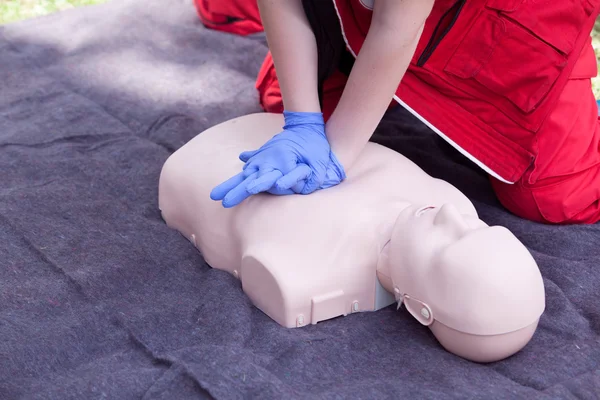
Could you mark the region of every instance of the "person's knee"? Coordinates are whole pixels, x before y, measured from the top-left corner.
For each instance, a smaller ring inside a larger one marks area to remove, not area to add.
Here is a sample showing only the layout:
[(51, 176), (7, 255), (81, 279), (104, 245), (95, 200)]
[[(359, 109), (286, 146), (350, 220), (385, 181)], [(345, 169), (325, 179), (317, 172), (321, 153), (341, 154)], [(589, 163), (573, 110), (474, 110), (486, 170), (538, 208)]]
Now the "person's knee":
[(519, 217), (536, 222), (547, 224), (592, 224), (600, 221), (600, 188), (596, 182), (586, 185), (580, 179), (566, 179), (561, 182), (542, 185), (530, 185), (520, 182), (510, 185), (492, 179), (492, 185), (499, 201), (507, 210)]
[(491, 177), (492, 186), (499, 201), (505, 208), (513, 214), (521, 218), (537, 222), (544, 223), (545, 221), (534, 199), (531, 191), (526, 188), (519, 182), (512, 184), (506, 184)]

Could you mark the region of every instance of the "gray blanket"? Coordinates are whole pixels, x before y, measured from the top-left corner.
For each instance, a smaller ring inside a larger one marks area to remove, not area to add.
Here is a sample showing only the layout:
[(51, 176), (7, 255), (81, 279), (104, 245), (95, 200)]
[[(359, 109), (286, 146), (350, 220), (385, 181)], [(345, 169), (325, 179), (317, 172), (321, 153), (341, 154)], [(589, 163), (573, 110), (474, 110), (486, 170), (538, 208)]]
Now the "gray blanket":
[(5, 26), (0, 32), (0, 399), (66, 399), (327, 398), (531, 398), (594, 399), (600, 394), (600, 234), (598, 226), (550, 227), (527, 222), (510, 215), (496, 201), (485, 176), (400, 108), (388, 114), (374, 139), (404, 153), (431, 174), (454, 183), (472, 199), (485, 222), (506, 225), (531, 249), (545, 277), (547, 308), (534, 339), (520, 354), (489, 366), (470, 363), (444, 351), (429, 332), (404, 312), (391, 307), (374, 313), (356, 314), (300, 329), (283, 329), (251, 305), (236, 279), (223, 272), (210, 269), (188, 241), (165, 225), (157, 208), (157, 182), (165, 158), (205, 128), (234, 117), (260, 110), (253, 81), (267, 49), (261, 37), (238, 37), (203, 29), (189, 0), (115, 0), (108, 3)]

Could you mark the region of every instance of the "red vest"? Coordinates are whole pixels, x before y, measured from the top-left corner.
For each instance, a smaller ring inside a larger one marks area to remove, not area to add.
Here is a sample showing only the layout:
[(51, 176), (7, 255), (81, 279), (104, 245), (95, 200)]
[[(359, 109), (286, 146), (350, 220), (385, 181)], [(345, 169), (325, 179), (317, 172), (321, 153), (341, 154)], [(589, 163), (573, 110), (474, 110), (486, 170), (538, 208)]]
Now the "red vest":
[(209, 0), (194, 0), (195, 7), (198, 15), (203, 24), (208, 28), (224, 32), (241, 35), (245, 36), (263, 31), (258, 6), (256, 0), (219, 0), (215, 1)]
[[(466, 156), (494, 177), (508, 183), (516, 182), (534, 165), (538, 149), (537, 134), (554, 111), (558, 97), (569, 79), (594, 77), (597, 73), (596, 58), (591, 46), (590, 33), (600, 9), (600, 0), (436, 0), (411, 63), (396, 93), (395, 99)], [(354, 55), (358, 54), (370, 26), (372, 0), (334, 0), (348, 48)], [(555, 135), (568, 135), (574, 124), (565, 120), (564, 131)], [(590, 135), (596, 130), (595, 126), (579, 126), (578, 129), (589, 129)]]

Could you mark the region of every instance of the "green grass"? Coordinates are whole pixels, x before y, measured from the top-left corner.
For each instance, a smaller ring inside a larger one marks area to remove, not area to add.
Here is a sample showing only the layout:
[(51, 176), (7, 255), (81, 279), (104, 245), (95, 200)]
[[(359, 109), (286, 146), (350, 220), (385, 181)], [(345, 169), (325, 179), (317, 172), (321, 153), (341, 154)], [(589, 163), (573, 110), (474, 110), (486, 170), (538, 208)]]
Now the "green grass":
[[(82, 6), (102, 3), (108, 0), (0, 0), (0, 24), (4, 24), (17, 21), (40, 16), (67, 9)], [(600, 18), (598, 18), (592, 33), (593, 43), (597, 58), (600, 62)], [(597, 99), (600, 99), (600, 76), (592, 79), (592, 84), (594, 93)]]
[(0, 24), (4, 24), (30, 18), (37, 17), (64, 10), (76, 7), (101, 3), (107, 0), (0, 0)]

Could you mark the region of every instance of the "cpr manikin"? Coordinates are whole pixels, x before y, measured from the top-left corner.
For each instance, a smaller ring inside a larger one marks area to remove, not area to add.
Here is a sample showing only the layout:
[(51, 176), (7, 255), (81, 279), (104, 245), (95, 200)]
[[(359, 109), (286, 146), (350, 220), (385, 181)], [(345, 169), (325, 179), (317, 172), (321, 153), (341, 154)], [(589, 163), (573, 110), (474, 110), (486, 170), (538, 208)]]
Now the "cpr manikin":
[(503, 359), (521, 350), (533, 336), (545, 307), (544, 287), (538, 267), (528, 251), (513, 234), (503, 227), (490, 227), (480, 220), (471, 202), (453, 186), (430, 176), (400, 154), (377, 144), (369, 143), (340, 185), (306, 195), (253, 195), (235, 208), (226, 208), (208, 196), (214, 187), (240, 171), (243, 163), (237, 157), (242, 151), (256, 149), (282, 129), (282, 115), (261, 113), (230, 120), (202, 132), (173, 154), (164, 165), (159, 182), (159, 206), (166, 224), (180, 232), (196, 246), (210, 266), (230, 273), (240, 279), (243, 290), (258, 308), (284, 327), (298, 327), (354, 312), (375, 311), (398, 301), (422, 324), (429, 327), (444, 349), (479, 363)]

